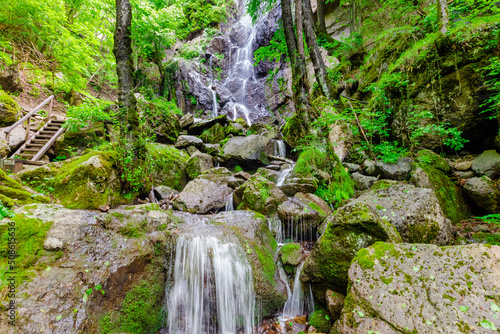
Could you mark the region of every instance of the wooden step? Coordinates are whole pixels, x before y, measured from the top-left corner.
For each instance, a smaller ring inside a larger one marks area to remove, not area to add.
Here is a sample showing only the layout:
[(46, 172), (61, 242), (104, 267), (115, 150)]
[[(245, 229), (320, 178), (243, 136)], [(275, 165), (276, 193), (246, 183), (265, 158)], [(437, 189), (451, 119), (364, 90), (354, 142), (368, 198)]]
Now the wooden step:
[(22, 152), (37, 152), (40, 150), (38, 149), (22, 149), (21, 153)]
[(48, 139), (52, 138), (52, 136), (44, 135), (40, 135), (40, 134), (36, 136), (35, 139), (40, 139), (44, 138)]
[(57, 130), (61, 128), (61, 126), (47, 126), (43, 128), (46, 129)]
[(34, 156), (36, 154), (28, 153), (22, 153), (17, 155), (20, 157), (28, 157), (30, 158)]
[(35, 139), (32, 139), (30, 143), (38, 144), (42, 144), (42, 145), (48, 142), (48, 140), (44, 139), (39, 139), (33, 138)]

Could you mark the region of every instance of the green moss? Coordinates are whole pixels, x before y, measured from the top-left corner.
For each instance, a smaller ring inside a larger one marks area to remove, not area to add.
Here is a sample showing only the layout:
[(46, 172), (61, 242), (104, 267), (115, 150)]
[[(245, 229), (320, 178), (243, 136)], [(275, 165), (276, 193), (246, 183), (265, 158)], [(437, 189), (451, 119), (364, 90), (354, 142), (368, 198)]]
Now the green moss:
[(2, 117), (0, 117), (0, 127), (9, 126), (16, 122), (19, 118), (20, 113), (20, 109), (16, 102), (5, 92), (2, 90), (0, 90), (0, 104), (3, 105), (4, 112), (2, 113)]
[(472, 238), (475, 242), (482, 243), (487, 243), (487, 244), (500, 246), (500, 234), (496, 234), (480, 232), (479, 233), (475, 233), (472, 237)]
[[(46, 235), (51, 226), (52, 222), (44, 222), (40, 220), (32, 218), (28, 218), (23, 215), (17, 215), (10, 220), (14, 223), (8, 223), (0, 226), (0, 268), (8, 268), (9, 255), (9, 241), (13, 236), (8, 234), (13, 232), (8, 230), (15, 227), (15, 234), (16, 242), (15, 247), (16, 251), (15, 268), (11, 271), (16, 271), (16, 285), (18, 286), (31, 277), (35, 276), (35, 266), (40, 258), (46, 254), (43, 248), (43, 244), (46, 238)], [(0, 274), (0, 291), (7, 285), (6, 274), (7, 270), (3, 270)]]
[(281, 130), (283, 138), (286, 142), (289, 145), (293, 148), (295, 148), (299, 145), (300, 141), (307, 137), (308, 133), (306, 129), (306, 125), (299, 115), (295, 114), (290, 118)]
[(416, 165), (421, 168), (428, 176), (433, 190), (446, 217), (454, 223), (457, 223), (466, 218), (470, 215), (464, 200), (458, 188), (442, 171), (424, 163), (420, 163)]
[(379, 260), (385, 255), (387, 251), (390, 251), (394, 249), (394, 244), (387, 243), (383, 242), (376, 242), (371, 246), (372, 252), (368, 249), (364, 248), (358, 251), (356, 258), (352, 261), (356, 261), (359, 264), (361, 268), (365, 270), (369, 269), (373, 269), (375, 264), (375, 260)]
[(183, 151), (179, 150), (172, 146), (153, 143), (147, 145), (149, 168), (150, 175), (153, 179), (155, 185), (162, 185), (167, 186), (179, 191), (183, 188), (187, 181), (186, 166), (189, 156)]
[(394, 185), (394, 183), (386, 180), (382, 180), (378, 181), (372, 185), (371, 189), (374, 190), (386, 189), (389, 188)]
[[(99, 320), (100, 332), (104, 334), (119, 332), (125, 332), (133, 334), (144, 334), (155, 333), (161, 328), (162, 320), (162, 300), (164, 293), (163, 278), (160, 270), (156, 270), (150, 267), (149, 273), (146, 278), (136, 283), (127, 293), (121, 304), (120, 311), (103, 314)], [(156, 265), (161, 266), (158, 262)]]
[(226, 131), (225, 127), (218, 123), (217, 123), (209, 129), (204, 130), (202, 133), (199, 137), (201, 139), (206, 143), (216, 144), (223, 140), (226, 136)]
[(287, 244), (283, 246), (280, 250), (280, 256), (283, 264), (285, 264), (298, 265), (300, 259), (302, 255), (301, 247), (300, 244), (296, 243), (291, 243), (293, 244)]
[(451, 167), (449, 165), (446, 160), (445, 160), (435, 153), (429, 150), (422, 150), (417, 153), (417, 155), (416, 160), (421, 163), (423, 163), (431, 166), (446, 173), (450, 171)]
[(387, 278), (383, 276), (380, 277), (380, 278), (382, 282), (386, 285), (388, 285), (393, 281), (393, 277), (389, 277)]
[(233, 172), (236, 173), (245, 171), (243, 169), (243, 168), (238, 165), (235, 167), (234, 166)]
[(8, 207), (12, 207), (15, 205), (22, 205), (36, 203), (48, 203), (49, 199), (43, 196), (34, 195), (23, 189), (22, 185), (9, 177), (3, 170), (0, 170), (0, 200), (4, 205)]
[(318, 332), (321, 333), (328, 333), (330, 330), (331, 324), (330, 319), (325, 310), (319, 309), (314, 312), (310, 315), (309, 322), (310, 325), (315, 327)]
[[(58, 201), (66, 207), (74, 209), (97, 209), (101, 206), (106, 205), (114, 205), (125, 202), (120, 195), (121, 188), (120, 187), (119, 175), (117, 174), (118, 154), (112, 151), (106, 152), (101, 152), (93, 151), (79, 158), (64, 164), (58, 171), (53, 181), (54, 194)], [(88, 162), (93, 158), (94, 164)]]
[(429, 243), (439, 236), (440, 232), (439, 225), (435, 222), (425, 222), (421, 224), (407, 224), (407, 230), (406, 237), (410, 242), (415, 243)]

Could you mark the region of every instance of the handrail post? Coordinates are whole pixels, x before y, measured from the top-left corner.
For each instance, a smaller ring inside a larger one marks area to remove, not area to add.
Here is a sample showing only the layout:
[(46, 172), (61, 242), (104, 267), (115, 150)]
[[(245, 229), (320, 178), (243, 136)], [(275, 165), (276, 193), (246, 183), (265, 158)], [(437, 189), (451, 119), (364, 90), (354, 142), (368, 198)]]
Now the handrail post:
[(29, 117), (27, 121), (27, 126), (26, 131), (25, 142), (27, 142), (29, 138), (30, 128), (31, 117)]
[(47, 122), (49, 122), (51, 118), (52, 115), (53, 103), (54, 98), (52, 98), (50, 102), (48, 116)]

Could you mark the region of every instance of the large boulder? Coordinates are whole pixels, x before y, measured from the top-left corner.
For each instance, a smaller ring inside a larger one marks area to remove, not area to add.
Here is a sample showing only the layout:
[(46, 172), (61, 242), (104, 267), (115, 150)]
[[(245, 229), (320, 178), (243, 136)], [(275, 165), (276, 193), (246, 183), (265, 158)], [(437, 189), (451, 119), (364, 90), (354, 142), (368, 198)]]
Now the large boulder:
[[(11, 151), (16, 150), (25, 142), (26, 134), (26, 130), (21, 126), (17, 126), (10, 132), (9, 139), (8, 143), (7, 143)], [(0, 128), (0, 140), (4, 140), (6, 143), (6, 135), (4, 131), (8, 128)]]
[(154, 143), (150, 143), (147, 147), (148, 155), (150, 163), (150, 174), (154, 186), (167, 186), (179, 191), (184, 187), (187, 182), (186, 164), (189, 158), (188, 154), (172, 146)]
[(143, 109), (143, 114), (145, 122), (144, 127), (146, 130), (155, 135), (155, 141), (160, 143), (171, 144), (175, 143), (176, 139), (180, 135), (181, 128), (179, 120), (175, 114), (170, 110), (152, 103), (148, 103)]
[(174, 206), (179, 210), (187, 211), (193, 213), (198, 213), (203, 214), (225, 207), (226, 204), (233, 191), (231, 188), (226, 185), (219, 185), (216, 183), (206, 179), (198, 178), (197, 179), (190, 181), (182, 191), (174, 202)]
[(500, 213), (500, 190), (498, 186), (490, 179), (484, 177), (477, 177), (466, 180), (463, 186), (466, 193), (476, 204), (491, 213)]
[(441, 208), (438, 200), (432, 189), (417, 188), (412, 185), (401, 183), (388, 183), (386, 188), (368, 190), (352, 202), (363, 203), (369, 206), (379, 214), (383, 219), (387, 219), (397, 229), (404, 241), (416, 243), (432, 243), (442, 245), (446, 245), (452, 240), (453, 234), (453, 229), (450, 220), (446, 218)]
[(9, 126), (18, 121), (21, 115), (21, 111), (18, 105), (8, 94), (1, 90), (0, 91), (0, 127)]
[(204, 171), (208, 170), (214, 167), (213, 160), (212, 156), (197, 151), (190, 157), (186, 164), (186, 170), (189, 178), (194, 179)]
[(182, 135), (177, 138), (177, 139), (175, 143), (175, 147), (179, 149), (185, 148), (190, 146), (201, 147), (203, 144), (203, 140), (197, 137), (189, 135)]
[(365, 173), (371, 176), (377, 176), (381, 175), (383, 178), (395, 180), (402, 181), (406, 180), (411, 170), (411, 159), (407, 158), (400, 158), (397, 163), (385, 163), (381, 161), (374, 162), (369, 160), (365, 161), (364, 165)]
[(332, 215), (328, 217), (325, 232), (315, 244), (310, 256), (305, 262), (301, 276), (302, 281), (313, 285), (316, 293), (323, 296), (327, 289), (339, 292), (345, 293), (348, 284), (347, 273), (352, 260), (360, 249), (368, 246), (378, 241), (401, 242), (401, 238), (395, 228), (387, 220), (382, 218), (368, 205), (360, 203), (353, 203), (340, 208)]
[(480, 175), (485, 175), (492, 179), (493, 179), (500, 175), (500, 154), (495, 151), (497, 150), (487, 150), (480, 155), (475, 158), (472, 162), (472, 170)]
[(5, 91), (13, 93), (18, 93), (23, 91), (23, 87), (18, 66), (14, 65), (8, 66), (3, 66), (0, 62), (0, 87)]
[[(415, 164), (415, 168), (412, 173), (411, 182), (421, 188), (428, 188), (433, 190), (446, 217), (451, 220), (452, 223), (456, 223), (468, 217), (470, 213), (467, 205), (457, 185), (452, 182), (445, 173), (446, 170), (450, 170), (449, 166), (445, 161), (441, 163), (435, 162), (434, 163), (429, 159), (430, 163), (420, 162)], [(430, 152), (425, 157), (431, 157)], [(438, 157), (433, 161), (438, 161), (437, 158), (443, 159), (436, 155)], [(421, 161), (425, 161), (424, 159), (420, 159)]]
[(269, 164), (269, 161), (264, 153), (264, 150), (271, 140), (266, 137), (258, 135), (251, 135), (246, 137), (237, 136), (239, 137), (230, 138), (221, 149), (221, 156), (226, 162), (231, 160), (243, 163)]
[(377, 333), (391, 334), (402, 333), (461, 333), (465, 332), (494, 333), (500, 326), (500, 282), (498, 278), (500, 271), (500, 247), (496, 246), (475, 245), (444, 247), (420, 244), (395, 244), (377, 243), (368, 248), (360, 250), (349, 270), (349, 289), (340, 320), (335, 323), (330, 333), (334, 334)]
[[(8, 324), (7, 311), (0, 314), (0, 333), (70, 333), (137, 332), (158, 331), (161, 327), (166, 275), (162, 265), (164, 258), (171, 256), (167, 244), (171, 234), (159, 230), (171, 227), (173, 219), (164, 211), (154, 211), (151, 205), (147, 207), (129, 207), (125, 210), (114, 210), (107, 214), (78, 210), (70, 210), (58, 205), (33, 204), (14, 210), (15, 217), (0, 224), (0, 232), (6, 241), (8, 223), (14, 222), (17, 229), (16, 295), (17, 317), (15, 327)], [(49, 243), (59, 246), (52, 250), (44, 250), (44, 245)], [(2, 255), (0, 262), (3, 267), (5, 263)], [(0, 284), (4, 288), (5, 281)]]
[(250, 209), (267, 215), (276, 213), (279, 205), (287, 200), (287, 196), (272, 182), (257, 174), (253, 176), (241, 186), (235, 190), (234, 197), (234, 202), (239, 210), (246, 209)]

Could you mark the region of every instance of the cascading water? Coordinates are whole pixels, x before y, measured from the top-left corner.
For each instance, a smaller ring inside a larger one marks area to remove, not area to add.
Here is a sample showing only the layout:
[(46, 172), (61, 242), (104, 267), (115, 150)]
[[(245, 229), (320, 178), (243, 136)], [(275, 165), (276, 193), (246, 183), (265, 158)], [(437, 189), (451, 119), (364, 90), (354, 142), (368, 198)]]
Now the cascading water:
[(239, 333), (252, 334), (254, 325), (255, 294), (253, 288), (251, 268), (245, 256), (245, 252), (238, 243), (212, 236), (197, 236), (191, 237), (181, 236), (177, 239), (175, 262), (173, 269), (173, 285), (167, 292), (168, 330), (169, 334), (234, 334)]
[[(213, 103), (212, 108), (212, 117), (217, 117), (218, 115), (217, 102), (216, 93), (214, 89), (215, 85), (213, 75), (212, 78), (212, 84), (208, 84), (210, 85), (208, 87), (212, 94), (212, 99)], [(210, 69), (210, 73), (212, 73), (212, 57), (214, 56), (211, 56), (209, 61)], [(213, 88), (212, 86), (213, 83)]]
[(278, 245), (282, 245), (284, 241), (284, 237), (283, 226), (282, 222), (278, 216), (277, 216), (272, 217), (267, 219), (269, 229), (273, 234)]
[(294, 165), (289, 165), (287, 166), (286, 166), (280, 171), (277, 182), (277, 186), (282, 186), (287, 177), (293, 169)]
[(223, 84), (233, 95), (233, 121), (240, 117), (244, 117), (248, 125), (252, 124), (250, 117), (250, 111), (249, 104), (247, 100), (247, 85), (249, 81), (255, 83), (256, 81), (253, 63), (253, 44), (257, 31), (257, 24), (253, 25), (250, 15), (246, 12), (246, 3), (244, 0), (243, 4), (245, 11), (243, 15), (233, 28), (242, 30), (243, 39), (237, 44), (232, 47), (236, 50), (232, 51), (232, 55), (230, 67), (228, 75)]
[[(288, 299), (285, 303), (282, 314), (281, 318), (283, 320), (292, 318), (298, 315), (302, 315), (306, 313), (314, 312), (314, 303), (312, 293), (309, 285), (310, 294), (306, 296), (303, 291), (302, 284), (300, 280), (300, 276), (304, 263), (303, 261), (298, 268), (297, 266), (294, 282), (293, 289), (291, 292), (288, 283), (287, 284)], [(281, 278), (281, 272), (280, 275)]]
[(275, 142), (275, 150), (274, 155), (279, 157), (286, 158), (286, 148), (285, 144), (283, 140), (279, 140)]
[(225, 211), (234, 211), (234, 202), (232, 194), (231, 194), (227, 202), (226, 201)]

